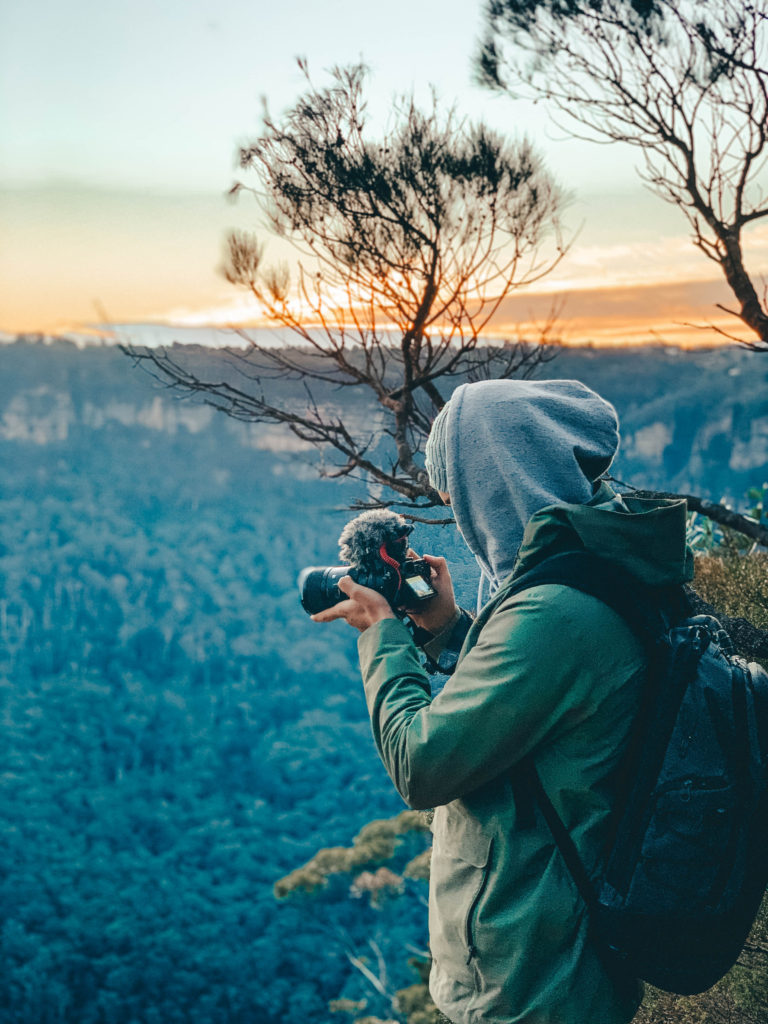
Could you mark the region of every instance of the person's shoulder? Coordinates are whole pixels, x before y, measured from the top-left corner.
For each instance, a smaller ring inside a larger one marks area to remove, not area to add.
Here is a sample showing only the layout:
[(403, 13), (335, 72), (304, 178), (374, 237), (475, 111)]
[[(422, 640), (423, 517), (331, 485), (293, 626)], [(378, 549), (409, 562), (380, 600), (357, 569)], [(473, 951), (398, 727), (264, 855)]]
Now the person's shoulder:
[(574, 587), (558, 583), (547, 583), (533, 586), (526, 590), (502, 599), (494, 612), (497, 621), (503, 619), (515, 624), (517, 629), (545, 630), (553, 635), (564, 630), (579, 637), (588, 637), (594, 642), (615, 638), (622, 643), (634, 637), (631, 626), (613, 609), (601, 600)]
[[(502, 600), (491, 620), (486, 640), (490, 647), (507, 650), (505, 657), (537, 678), (542, 686), (551, 686), (553, 678), (563, 678), (572, 688), (580, 680), (590, 701), (599, 700), (601, 694), (612, 692), (644, 670), (647, 656), (642, 644), (629, 624), (615, 611), (596, 597), (564, 584), (541, 584)], [(605, 684), (595, 689), (598, 678)]]

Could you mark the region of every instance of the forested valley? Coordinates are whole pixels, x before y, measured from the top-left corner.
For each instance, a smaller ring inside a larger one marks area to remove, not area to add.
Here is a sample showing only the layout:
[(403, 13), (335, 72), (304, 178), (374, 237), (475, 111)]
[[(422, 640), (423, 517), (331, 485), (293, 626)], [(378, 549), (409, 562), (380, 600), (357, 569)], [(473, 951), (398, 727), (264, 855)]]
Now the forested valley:
[[(332, 1010), (366, 1003), (371, 1013), (388, 1014), (386, 992), (416, 981), (405, 961), (426, 949), (425, 881), (401, 872), (429, 844), (418, 829), (404, 837), (391, 868), (412, 899), (393, 899), (368, 876), (333, 875), (321, 889), (278, 902), (273, 886), (321, 848), (347, 847), (365, 824), (404, 810), (376, 757), (356, 667), (355, 637), (341, 626), (314, 626), (299, 606), (295, 579), (302, 566), (337, 562), (336, 539), (363, 484), (318, 479), (317, 457), (269, 428), (250, 427), (166, 392), (114, 348), (19, 342), (0, 349), (0, 703), (2, 711), (2, 834), (0, 852), (0, 1022), (10, 1024), (301, 1024), (331, 1020)], [(624, 453), (615, 473), (636, 485), (684, 489), (744, 506), (744, 491), (768, 477), (768, 361), (735, 349), (690, 355), (660, 351), (632, 355), (567, 352), (541, 369), (548, 376), (579, 377), (616, 403), (624, 425)], [(419, 548), (463, 558), (453, 530), (417, 527)], [(466, 559), (457, 576), (471, 599), (474, 575)]]

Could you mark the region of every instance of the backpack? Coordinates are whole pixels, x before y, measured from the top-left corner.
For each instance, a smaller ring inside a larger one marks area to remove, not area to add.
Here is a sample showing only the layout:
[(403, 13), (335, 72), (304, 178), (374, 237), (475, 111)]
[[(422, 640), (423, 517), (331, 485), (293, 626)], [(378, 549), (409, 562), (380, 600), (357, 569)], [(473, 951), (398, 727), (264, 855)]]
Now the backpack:
[(511, 584), (510, 595), (543, 583), (559, 583), (595, 596), (619, 613), (642, 641), (648, 654), (648, 671), (640, 708), (619, 773), (619, 798), (613, 810), (604, 864), (597, 878), (590, 877), (567, 830), (546, 793), (531, 755), (517, 767), (513, 787), (516, 800), (521, 791), (540, 809), (588, 909), (591, 931), (599, 953), (616, 977), (635, 977), (671, 992), (688, 995), (707, 990), (729, 970), (741, 952), (768, 885), (768, 672), (734, 655), (729, 638), (715, 618), (691, 615), (683, 588), (648, 588), (629, 574), (585, 552), (569, 552), (548, 558)]

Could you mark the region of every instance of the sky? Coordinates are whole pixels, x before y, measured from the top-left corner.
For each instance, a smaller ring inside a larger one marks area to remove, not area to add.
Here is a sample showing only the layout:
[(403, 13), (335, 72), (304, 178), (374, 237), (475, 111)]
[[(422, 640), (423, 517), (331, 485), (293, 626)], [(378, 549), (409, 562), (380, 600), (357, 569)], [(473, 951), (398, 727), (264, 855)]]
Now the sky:
[[(632, 150), (578, 141), (553, 125), (539, 105), (488, 93), (471, 82), (471, 56), (481, 32), (481, 6), (476, 0), (391, 0), (386, 5), (344, 0), (287, 0), (271, 6), (257, 0), (131, 0), (0, 0), (0, 332), (66, 333), (105, 323), (160, 322), (179, 324), (231, 323), (254, 314), (218, 271), (227, 230), (258, 227), (256, 204), (245, 196), (233, 203), (225, 194), (237, 176), (237, 148), (258, 134), (263, 96), (274, 114), (286, 109), (300, 94), (303, 82), (295, 57), (305, 57), (318, 84), (329, 67), (362, 59), (371, 67), (369, 96), (372, 124), (384, 124), (394, 95), (410, 92), (425, 100), (432, 85), (443, 103), (515, 136), (528, 135), (572, 198), (564, 219), (573, 243), (564, 261), (530, 294), (519, 293), (505, 305), (499, 330), (536, 316), (557, 300), (566, 341), (685, 340), (691, 333), (684, 322), (715, 320), (713, 304), (728, 297), (711, 264), (692, 247), (682, 217), (639, 184)], [(768, 253), (768, 232), (753, 237), (752, 249)], [(268, 254), (286, 259), (284, 243), (268, 242)]]

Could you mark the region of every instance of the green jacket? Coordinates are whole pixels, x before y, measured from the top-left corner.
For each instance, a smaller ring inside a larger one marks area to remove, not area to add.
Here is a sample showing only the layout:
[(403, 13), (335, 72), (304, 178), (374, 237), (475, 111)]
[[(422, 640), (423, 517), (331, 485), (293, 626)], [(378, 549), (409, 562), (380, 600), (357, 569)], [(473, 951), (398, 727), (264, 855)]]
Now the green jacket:
[(589, 869), (598, 870), (614, 790), (612, 773), (622, 753), (636, 709), (646, 666), (642, 648), (624, 621), (600, 601), (569, 588), (546, 584), (507, 598), (508, 582), (551, 553), (584, 547), (623, 566), (648, 583), (678, 583), (692, 577), (692, 563), (685, 542), (685, 503), (622, 502), (605, 485), (589, 505), (552, 506), (534, 515), (528, 525), (515, 569), (470, 627), (454, 675), (434, 700), (410, 633), (398, 619), (382, 621), (360, 635), (359, 653), (375, 742), (389, 774), (405, 801), (414, 808), (435, 808), (429, 915), (430, 945), (433, 961), (429, 988), (438, 1007), (457, 1024), (626, 1024), (637, 1010), (639, 986), (622, 992), (603, 968), (588, 938), (585, 906), (541, 817), (523, 829), (517, 821), (511, 786), (514, 764), (532, 752), (544, 785)]

